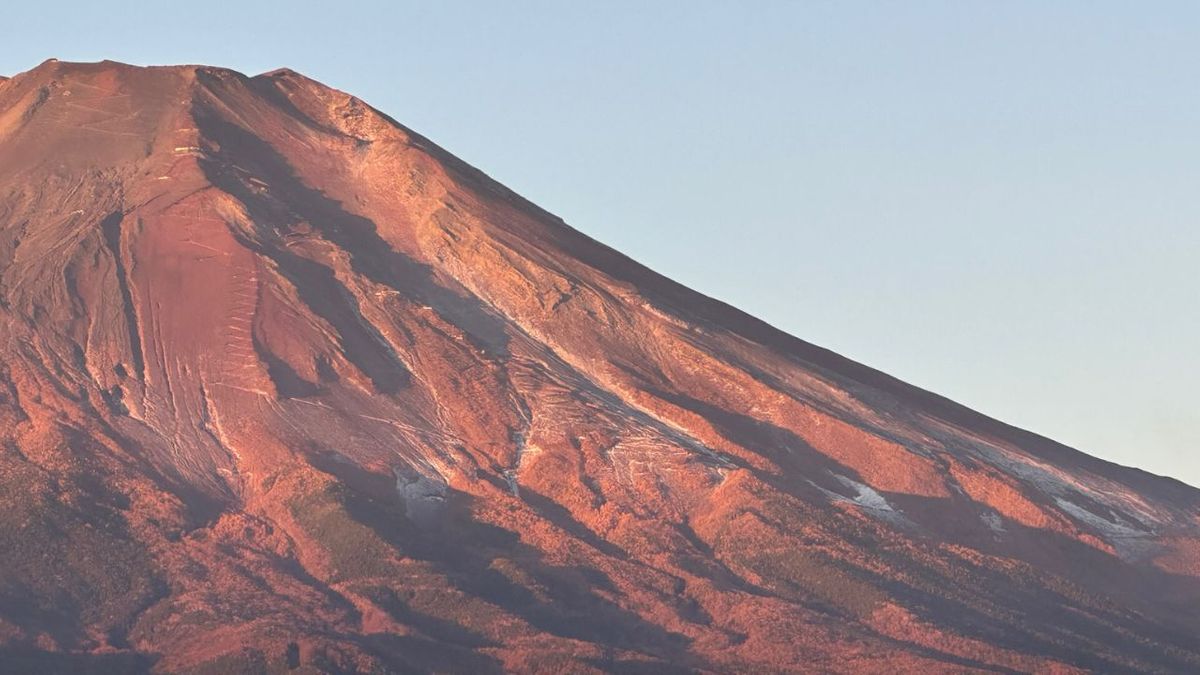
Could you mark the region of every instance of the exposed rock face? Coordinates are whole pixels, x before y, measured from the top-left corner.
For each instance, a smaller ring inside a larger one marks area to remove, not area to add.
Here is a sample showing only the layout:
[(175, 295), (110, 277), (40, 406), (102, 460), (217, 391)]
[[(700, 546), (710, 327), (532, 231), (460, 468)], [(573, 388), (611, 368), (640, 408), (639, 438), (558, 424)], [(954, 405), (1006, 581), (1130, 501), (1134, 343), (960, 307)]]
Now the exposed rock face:
[(1178, 482), (1115, 466), (999, 423), (782, 333), (727, 306), (691, 292), (582, 235), (365, 104), (287, 70), (249, 78), (221, 68), (49, 63), (0, 83), (0, 660), (13, 670), (127, 672), (512, 671), (1197, 671), (1200, 659), (1200, 492)]

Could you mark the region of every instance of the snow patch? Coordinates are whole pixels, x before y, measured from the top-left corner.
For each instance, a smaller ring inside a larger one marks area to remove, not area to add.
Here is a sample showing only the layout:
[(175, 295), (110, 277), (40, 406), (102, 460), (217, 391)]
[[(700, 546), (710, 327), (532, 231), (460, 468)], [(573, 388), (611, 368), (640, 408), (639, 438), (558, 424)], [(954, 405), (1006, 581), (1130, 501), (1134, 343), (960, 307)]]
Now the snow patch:
[(863, 509), (869, 514), (893, 524), (908, 527), (916, 527), (915, 523), (907, 518), (903, 513), (892, 506), (883, 495), (869, 486), (845, 476), (828, 471), (826, 472), (844, 486), (856, 494), (851, 498), (824, 488), (810, 480), (805, 480), (835, 503), (848, 503), (853, 504)]
[(998, 535), (1007, 533), (1003, 525), (1003, 520), (1001, 516), (994, 512), (989, 511), (980, 514), (980, 520), (991, 529), (994, 533)]
[(894, 509), (881, 494), (869, 486), (838, 474), (833, 474), (838, 481), (848, 488), (856, 492), (856, 496), (849, 500), (865, 508), (886, 512), (897, 513)]
[(1144, 530), (1139, 529), (1125, 523), (1118, 517), (1118, 522), (1110, 521), (1070, 501), (1060, 498), (1054, 498), (1057, 505), (1077, 520), (1081, 521), (1104, 535), (1108, 537), (1143, 537), (1150, 534)]
[[(973, 453), (991, 464), (1031, 485), (1040, 492), (1058, 501), (1068, 501), (1071, 494), (1082, 494), (1120, 514), (1128, 521), (1146, 529), (1172, 521), (1171, 513), (1161, 507), (1149, 504), (1141, 497), (1124, 485), (1090, 473), (1070, 474), (1057, 467), (1023, 454), (982, 444), (976, 444), (972, 446)], [(1070, 513), (1070, 507), (1063, 507), (1059, 506)], [(1089, 512), (1091, 518), (1099, 518)], [(1083, 510), (1073, 503), (1074, 508)]]
[(406, 513), (411, 520), (420, 525), (426, 525), (431, 523), (445, 501), (448, 486), (442, 475), (430, 476), (405, 470), (399, 467), (393, 467), (393, 472), (396, 478), (396, 491), (405, 505)]
[(1143, 560), (1158, 550), (1159, 546), (1152, 538), (1153, 533), (1130, 524), (1117, 516), (1115, 522), (1102, 517), (1068, 500), (1061, 498), (1055, 498), (1056, 504), (1064, 511), (1099, 534), (1104, 540), (1112, 546), (1118, 557), (1129, 562)]
[(513, 470), (507, 470), (502, 473), (513, 495), (514, 496), (519, 498), (520, 494), (517, 471)]

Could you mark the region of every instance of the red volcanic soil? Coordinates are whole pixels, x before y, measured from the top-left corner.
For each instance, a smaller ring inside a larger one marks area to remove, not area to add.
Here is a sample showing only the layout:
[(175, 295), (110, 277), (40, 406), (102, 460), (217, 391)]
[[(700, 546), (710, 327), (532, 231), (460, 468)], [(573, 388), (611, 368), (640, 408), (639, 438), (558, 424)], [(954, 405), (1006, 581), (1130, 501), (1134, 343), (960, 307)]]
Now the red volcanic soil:
[(50, 62), (0, 83), (0, 670), (23, 672), (951, 672), (1200, 671), (1200, 492), (1178, 482), (1107, 463), (995, 421), (809, 344), (676, 284), (586, 237), (357, 99), (285, 70), (252, 77), (210, 67), (146, 67)]

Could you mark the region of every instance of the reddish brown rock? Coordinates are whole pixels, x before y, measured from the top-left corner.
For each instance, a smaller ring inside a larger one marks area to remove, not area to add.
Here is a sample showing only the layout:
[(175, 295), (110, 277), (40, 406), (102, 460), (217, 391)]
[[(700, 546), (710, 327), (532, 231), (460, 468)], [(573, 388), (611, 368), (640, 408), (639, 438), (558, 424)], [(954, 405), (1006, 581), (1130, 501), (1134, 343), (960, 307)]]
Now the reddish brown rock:
[(359, 100), (285, 70), (253, 77), (209, 67), (146, 68), (51, 61), (0, 83), (0, 655), (8, 669), (43, 672), (305, 672), (1036, 671), (1200, 670), (1200, 492), (1175, 481), (1113, 465), (1010, 427), (801, 341), (670, 281), (574, 230)]

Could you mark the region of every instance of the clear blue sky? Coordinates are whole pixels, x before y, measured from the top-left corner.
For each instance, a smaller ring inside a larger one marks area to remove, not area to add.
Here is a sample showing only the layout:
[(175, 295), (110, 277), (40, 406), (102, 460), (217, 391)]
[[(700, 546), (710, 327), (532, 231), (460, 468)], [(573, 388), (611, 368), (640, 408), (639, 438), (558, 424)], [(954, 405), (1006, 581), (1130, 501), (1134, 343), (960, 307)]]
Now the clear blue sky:
[(694, 288), (730, 302), (798, 335), (1003, 419), (1100, 456), (1200, 484), (1200, 281), (1200, 2), (626, 2), (236, 2), (109, 2), (14, 3), (0, 12), (0, 74), (21, 72), (46, 59), (220, 64), (252, 74), (285, 65), (364, 98), (588, 233)]

